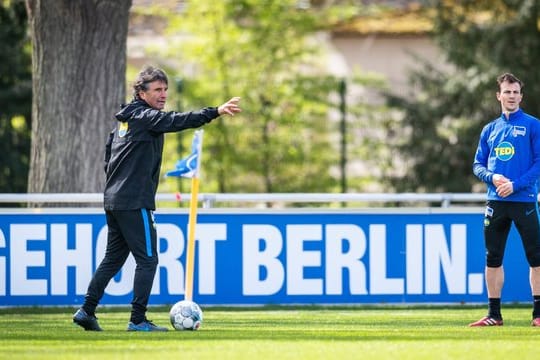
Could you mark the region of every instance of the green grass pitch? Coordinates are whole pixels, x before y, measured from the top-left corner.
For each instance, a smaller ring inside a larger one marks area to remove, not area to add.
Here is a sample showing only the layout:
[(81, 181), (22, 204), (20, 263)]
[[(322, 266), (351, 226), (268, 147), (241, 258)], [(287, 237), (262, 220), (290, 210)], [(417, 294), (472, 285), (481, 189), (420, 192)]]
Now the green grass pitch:
[(157, 324), (170, 327), (171, 331), (164, 333), (137, 333), (125, 331), (129, 315), (129, 308), (100, 308), (97, 315), (104, 332), (86, 332), (73, 324), (71, 318), (74, 308), (0, 308), (0, 359), (241, 359), (469, 359), (537, 359), (540, 340), (540, 328), (530, 327), (531, 308), (523, 306), (503, 306), (504, 327), (470, 328), (466, 324), (483, 316), (486, 311), (485, 307), (449, 306), (373, 306), (329, 307), (313, 306), (237, 308), (203, 307), (204, 321), (199, 331), (173, 331), (168, 318), (168, 307), (151, 307), (147, 315)]

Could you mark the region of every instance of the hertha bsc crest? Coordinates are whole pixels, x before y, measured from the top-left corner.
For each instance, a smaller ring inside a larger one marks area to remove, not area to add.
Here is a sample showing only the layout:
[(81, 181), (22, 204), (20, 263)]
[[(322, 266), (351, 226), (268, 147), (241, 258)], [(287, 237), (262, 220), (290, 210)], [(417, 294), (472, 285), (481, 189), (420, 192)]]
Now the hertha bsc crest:
[(122, 138), (123, 137), (127, 134), (128, 128), (128, 123), (126, 122), (121, 122), (119, 126), (118, 132), (118, 136)]

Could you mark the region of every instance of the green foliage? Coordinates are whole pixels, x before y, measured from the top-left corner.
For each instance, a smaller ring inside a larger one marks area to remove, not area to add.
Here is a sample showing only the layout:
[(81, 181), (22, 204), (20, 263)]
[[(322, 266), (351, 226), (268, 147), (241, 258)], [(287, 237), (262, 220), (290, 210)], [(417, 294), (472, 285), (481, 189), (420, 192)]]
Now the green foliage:
[(540, 4), (534, 0), (444, 1), (433, 1), (435, 12), (434, 20), (435, 28), (434, 38), (452, 66), (452, 70), (443, 70), (432, 64), (423, 63), (423, 70), (411, 73), (411, 92), (409, 97), (403, 98), (389, 96), (390, 104), (403, 110), (402, 127), (402, 138), (394, 147), (400, 156), (395, 163), (396, 167), (406, 165), (406, 173), (388, 177), (388, 181), (399, 191), (456, 192), (469, 192), (479, 183), (472, 173), (472, 163), (481, 128), (500, 114), (500, 107), (495, 96), (497, 90), (496, 77), (503, 72), (512, 72), (526, 83), (522, 106), (524, 110), (536, 116), (540, 115), (540, 98), (535, 95), (540, 93), (540, 74), (537, 70), (537, 60), (540, 56)]
[[(230, 0), (218, 1), (190, 1), (184, 14), (171, 16), (169, 31), (172, 39), (176, 36), (181, 38), (178, 46), (171, 46), (170, 55), (180, 59), (185, 69), (175, 72), (184, 78), (184, 90), (181, 95), (184, 108), (188, 109), (221, 103), (233, 96), (241, 96), (242, 113), (232, 118), (224, 116), (205, 129), (204, 161), (203, 168), (205, 181), (200, 184), (204, 191), (235, 192), (314, 192), (336, 191), (338, 178), (329, 171), (339, 163), (339, 151), (332, 135), (338, 131), (339, 123), (329, 120), (329, 112), (336, 107), (328, 99), (338, 91), (338, 79), (326, 74), (324, 55), (313, 36), (316, 31), (327, 25), (324, 9), (306, 11), (297, 7), (297, 0)], [(185, 149), (189, 137), (183, 136)]]
[(29, 39), (27, 35), (27, 19), (24, 1), (16, 1), (6, 2), (0, 2), (0, 105), (0, 154), (0, 192), (25, 192), (27, 185), (30, 145), (32, 83), (31, 76), (31, 52)]

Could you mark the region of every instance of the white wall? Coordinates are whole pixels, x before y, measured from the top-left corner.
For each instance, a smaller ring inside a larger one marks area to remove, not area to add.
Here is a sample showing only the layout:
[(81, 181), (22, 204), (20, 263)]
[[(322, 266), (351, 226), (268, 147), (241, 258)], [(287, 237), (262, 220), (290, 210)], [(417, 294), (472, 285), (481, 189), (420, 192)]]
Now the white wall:
[(344, 37), (335, 36), (330, 39), (331, 46), (337, 54), (333, 56), (341, 56), (341, 61), (333, 62), (337, 66), (346, 66), (346, 72), (350, 74), (356, 69), (362, 72), (373, 72), (383, 76), (387, 79), (389, 86), (400, 95), (404, 95), (408, 90), (407, 77), (410, 69), (419, 66), (418, 62), (413, 58), (412, 53), (432, 62), (436, 62), (445, 67), (440, 51), (427, 35), (390, 35), (370, 34)]

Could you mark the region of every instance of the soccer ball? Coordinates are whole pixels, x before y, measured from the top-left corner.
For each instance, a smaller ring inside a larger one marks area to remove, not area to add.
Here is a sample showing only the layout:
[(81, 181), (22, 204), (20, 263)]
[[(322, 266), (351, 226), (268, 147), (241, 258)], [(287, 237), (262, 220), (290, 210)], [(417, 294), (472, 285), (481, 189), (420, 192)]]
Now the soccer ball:
[(203, 313), (199, 305), (192, 301), (182, 300), (173, 305), (170, 311), (170, 320), (173, 327), (177, 330), (198, 330), (202, 324), (203, 318)]

